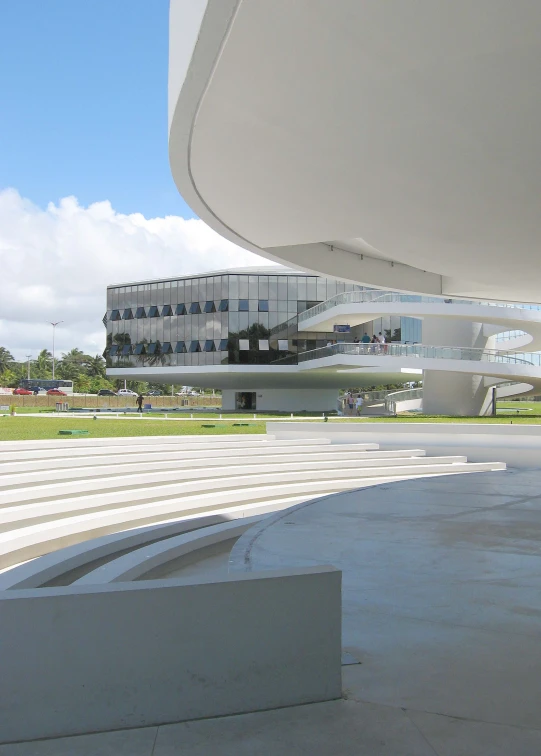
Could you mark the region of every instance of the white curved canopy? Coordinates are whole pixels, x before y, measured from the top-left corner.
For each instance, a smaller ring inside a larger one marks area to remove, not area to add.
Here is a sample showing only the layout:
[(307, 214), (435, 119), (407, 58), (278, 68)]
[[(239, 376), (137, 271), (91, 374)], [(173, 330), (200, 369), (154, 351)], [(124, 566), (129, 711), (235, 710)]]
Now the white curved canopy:
[(173, 175), (183, 197), (204, 220), (228, 238), (281, 262), (354, 281), (400, 290), (527, 302), (541, 302), (541, 277), (537, 264), (541, 234), (541, 99), (537, 93), (541, 57), (541, 4), (526, 0), (297, 0), (171, 0), (170, 49), (170, 157)]

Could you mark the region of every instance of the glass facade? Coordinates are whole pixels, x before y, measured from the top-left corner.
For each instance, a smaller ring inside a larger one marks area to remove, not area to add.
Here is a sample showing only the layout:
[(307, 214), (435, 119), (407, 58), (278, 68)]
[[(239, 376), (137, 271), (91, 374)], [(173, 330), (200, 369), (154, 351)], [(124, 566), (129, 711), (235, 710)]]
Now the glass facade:
[(366, 287), (310, 275), (272, 272), (228, 273), (107, 287), (107, 344), (105, 352), (108, 367), (197, 366), (225, 364), (270, 364), (284, 358), (293, 359), (300, 352), (326, 346), (329, 340), (352, 341), (366, 332), (370, 335), (384, 332), (388, 341), (421, 342), (421, 321), (413, 318), (387, 317), (353, 328), (349, 334), (305, 333), (298, 330), (296, 315), (337, 294), (347, 291), (362, 290)]

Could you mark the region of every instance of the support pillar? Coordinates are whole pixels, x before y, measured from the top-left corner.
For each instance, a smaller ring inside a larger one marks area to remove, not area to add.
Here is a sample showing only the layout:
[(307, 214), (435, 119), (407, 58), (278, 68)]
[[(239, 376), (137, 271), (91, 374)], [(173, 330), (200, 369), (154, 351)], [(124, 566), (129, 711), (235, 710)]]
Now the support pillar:
[[(482, 414), (486, 406), (487, 395), (490, 389), (486, 386), (483, 376), (453, 372), (428, 370), (423, 372), (423, 413), (428, 414), (437, 414), (459, 416), (473, 416)], [(446, 318), (424, 318), (423, 323), (423, 345), (470, 347), (483, 349), (487, 347), (488, 338), (484, 332), (483, 324), (460, 319)]]

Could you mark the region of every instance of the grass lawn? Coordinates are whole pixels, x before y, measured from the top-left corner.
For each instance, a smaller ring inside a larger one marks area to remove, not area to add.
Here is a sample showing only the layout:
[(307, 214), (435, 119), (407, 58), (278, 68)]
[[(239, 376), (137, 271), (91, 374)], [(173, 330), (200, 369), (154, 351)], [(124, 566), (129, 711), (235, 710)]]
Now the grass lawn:
[(248, 426), (234, 426), (233, 422), (239, 421), (216, 422), (215, 428), (203, 428), (202, 424), (213, 424), (209, 421), (179, 421), (136, 419), (131, 420), (66, 418), (47, 418), (16, 416), (0, 416), (0, 441), (26, 440), (64, 438), (58, 435), (59, 430), (75, 429), (85, 429), (89, 431), (88, 435), (81, 438), (183, 435), (202, 435), (260, 433), (266, 433), (265, 422), (249, 422)]

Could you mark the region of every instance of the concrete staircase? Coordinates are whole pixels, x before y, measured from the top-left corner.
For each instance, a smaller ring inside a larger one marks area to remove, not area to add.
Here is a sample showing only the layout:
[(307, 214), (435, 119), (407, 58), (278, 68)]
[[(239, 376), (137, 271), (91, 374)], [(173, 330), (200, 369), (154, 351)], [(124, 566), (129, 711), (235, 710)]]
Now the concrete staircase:
[[(337, 492), (407, 478), (505, 469), (503, 463), (468, 463), (465, 456), (428, 457), (421, 449), (384, 451), (372, 443), (331, 444), (327, 438), (277, 440), (270, 436), (222, 436), (212, 439), (197, 437), (165, 437), (122, 439), (87, 439), (10, 443), (0, 443), (0, 553), (0, 588), (25, 587), (97, 580), (145, 579), (145, 575), (175, 576), (218, 564), (227, 565), (224, 556), (245, 527), (232, 521), (262, 516), (307, 500)], [(36, 560), (6, 572), (11, 567), (29, 560)]]

